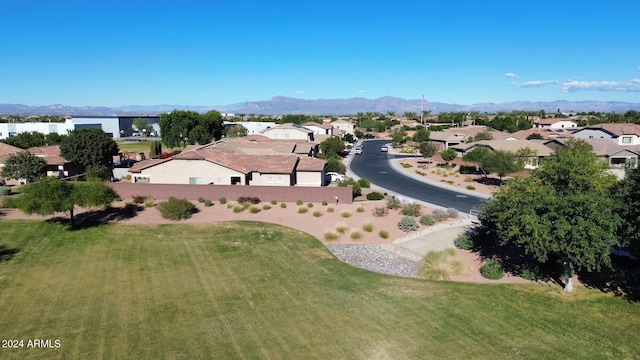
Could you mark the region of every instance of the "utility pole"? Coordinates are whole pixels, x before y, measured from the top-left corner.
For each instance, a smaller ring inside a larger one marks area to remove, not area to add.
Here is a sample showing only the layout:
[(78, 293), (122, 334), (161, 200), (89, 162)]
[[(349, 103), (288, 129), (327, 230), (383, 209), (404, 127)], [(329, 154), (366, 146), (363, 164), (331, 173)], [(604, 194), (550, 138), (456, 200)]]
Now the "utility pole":
[(423, 126), (424, 126), (424, 121), (423, 117), (424, 113), (423, 107), (424, 109), (424, 93), (422, 96), (421, 104), (420, 121)]

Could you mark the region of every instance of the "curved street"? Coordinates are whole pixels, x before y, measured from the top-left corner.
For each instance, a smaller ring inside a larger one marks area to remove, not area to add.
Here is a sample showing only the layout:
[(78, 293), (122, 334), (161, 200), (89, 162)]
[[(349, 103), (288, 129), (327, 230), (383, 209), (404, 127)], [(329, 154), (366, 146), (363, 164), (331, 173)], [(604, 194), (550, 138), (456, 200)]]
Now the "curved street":
[(384, 144), (390, 143), (390, 140), (368, 140), (363, 143), (363, 150), (361, 155), (351, 155), (350, 171), (358, 177), (367, 179), (373, 184), (408, 199), (412, 199), (444, 208), (454, 208), (468, 214), (470, 210), (479, 207), (485, 199), (472, 195), (454, 191), (411, 178), (403, 175), (392, 167), (389, 159), (407, 157), (413, 155), (398, 155), (379, 151)]

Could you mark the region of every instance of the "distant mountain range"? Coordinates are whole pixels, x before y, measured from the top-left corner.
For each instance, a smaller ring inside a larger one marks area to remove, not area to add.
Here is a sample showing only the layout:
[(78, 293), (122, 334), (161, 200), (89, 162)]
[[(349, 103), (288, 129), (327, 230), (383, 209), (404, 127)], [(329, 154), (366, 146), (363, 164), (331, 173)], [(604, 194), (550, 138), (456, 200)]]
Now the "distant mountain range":
[(483, 113), (509, 112), (517, 110), (536, 111), (543, 110), (548, 113), (563, 112), (610, 112), (623, 113), (629, 110), (640, 111), (640, 103), (636, 103), (613, 101), (569, 101), (561, 100), (549, 102), (535, 102), (523, 101), (499, 103), (484, 103), (469, 105), (452, 104), (414, 100), (410, 100), (388, 96), (375, 99), (360, 98), (338, 99), (327, 99), (307, 100), (278, 96), (266, 101), (251, 101), (228, 105), (196, 106), (170, 105), (141, 106), (133, 105), (112, 108), (108, 107), (75, 107), (62, 105), (33, 106), (17, 104), (0, 104), (0, 115), (64, 115), (87, 116), (132, 115), (154, 115), (169, 112), (175, 109), (202, 112), (217, 110), (223, 113), (277, 115), (294, 114), (317, 115), (343, 115), (356, 114), (360, 112), (377, 112), (384, 113), (392, 111), (399, 115), (405, 112), (413, 112), (420, 113), (421, 109), (428, 110), (433, 114), (445, 112), (468, 112), (477, 111)]

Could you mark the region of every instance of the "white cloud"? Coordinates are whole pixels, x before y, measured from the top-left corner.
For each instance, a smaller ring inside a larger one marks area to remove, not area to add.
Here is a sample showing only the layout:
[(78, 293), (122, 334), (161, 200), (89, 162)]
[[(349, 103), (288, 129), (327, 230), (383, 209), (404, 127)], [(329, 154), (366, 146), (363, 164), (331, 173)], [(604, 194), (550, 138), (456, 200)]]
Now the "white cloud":
[(302, 95), (306, 93), (303, 91), (294, 91), (293, 94), (296, 95)]
[(625, 82), (609, 81), (583, 81), (571, 80), (567, 81), (562, 84), (562, 91), (565, 92), (588, 91), (610, 91), (633, 92), (640, 92), (640, 79), (633, 79)]
[(512, 72), (507, 72), (509, 73), (505, 73), (504, 76), (508, 78), (514, 78), (518, 76), (516, 74)]
[(358, 90), (357, 92), (361, 94), (364, 93), (366, 93), (366, 90)]
[(521, 88), (540, 87), (558, 84), (559, 82), (556, 80), (535, 80), (537, 81), (519, 82), (512, 82), (511, 84), (516, 87)]

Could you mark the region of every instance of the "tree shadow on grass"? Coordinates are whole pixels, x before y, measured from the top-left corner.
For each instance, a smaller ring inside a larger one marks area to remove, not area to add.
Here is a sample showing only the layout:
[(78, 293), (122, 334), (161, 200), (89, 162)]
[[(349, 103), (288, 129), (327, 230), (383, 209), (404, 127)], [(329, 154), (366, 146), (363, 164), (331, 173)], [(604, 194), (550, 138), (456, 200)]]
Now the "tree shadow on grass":
[(604, 267), (598, 272), (579, 271), (578, 274), (580, 281), (585, 287), (597, 289), (605, 293), (612, 293), (616, 296), (622, 297), (631, 302), (636, 302), (640, 301), (640, 262), (625, 256), (611, 255), (612, 267)]
[(109, 207), (106, 209), (92, 210), (86, 211), (76, 215), (73, 220), (65, 217), (54, 217), (47, 220), (47, 222), (58, 223), (66, 225), (69, 230), (81, 230), (105, 225), (111, 222), (115, 222), (130, 219), (136, 216), (138, 212), (144, 210), (143, 206), (132, 204), (122, 207)]
[(10, 261), (19, 251), (20, 253), (20, 249), (16, 248), (10, 248), (4, 245), (0, 245), (0, 263)]

